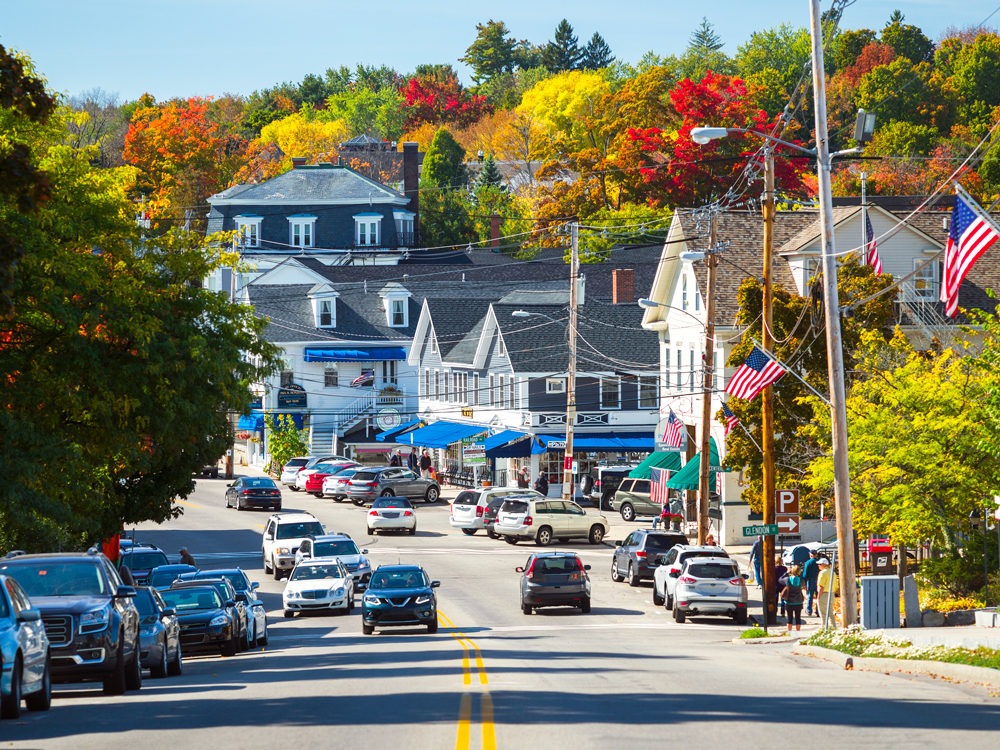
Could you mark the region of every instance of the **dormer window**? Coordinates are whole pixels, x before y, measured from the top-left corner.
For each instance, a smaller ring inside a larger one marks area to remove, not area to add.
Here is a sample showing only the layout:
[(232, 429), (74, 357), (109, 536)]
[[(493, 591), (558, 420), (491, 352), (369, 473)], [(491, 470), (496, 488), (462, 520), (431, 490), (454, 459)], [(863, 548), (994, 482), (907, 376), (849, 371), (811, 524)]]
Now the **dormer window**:
[(305, 215), (294, 215), (287, 217), (289, 228), (289, 245), (292, 247), (313, 247), (315, 235), (315, 224), (318, 217)]
[(406, 299), (391, 299), (389, 312), (390, 320), (389, 325), (395, 327), (404, 327), (406, 324)]
[(316, 328), (336, 328), (336, 299), (338, 295), (329, 285), (319, 284), (310, 290), (308, 294), (313, 310)]
[(355, 244), (359, 246), (376, 246), (380, 245), (381, 239), (380, 234), (382, 215), (377, 213), (366, 213), (353, 216), (356, 225), (355, 236)]
[(323, 300), (319, 302), (319, 316), (318, 327), (324, 328), (333, 326), (333, 304), (331, 300)]
[(238, 246), (247, 247), (260, 247), (260, 230), (263, 217), (251, 215), (235, 217), (236, 233), (234, 241)]

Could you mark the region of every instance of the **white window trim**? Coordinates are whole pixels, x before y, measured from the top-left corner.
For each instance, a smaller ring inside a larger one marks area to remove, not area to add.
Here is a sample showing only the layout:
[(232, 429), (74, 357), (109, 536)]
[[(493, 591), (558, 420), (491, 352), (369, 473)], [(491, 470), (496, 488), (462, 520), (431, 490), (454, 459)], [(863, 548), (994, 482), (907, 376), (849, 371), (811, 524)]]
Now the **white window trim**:
[(402, 210), (394, 210), (393, 213), (394, 224), (397, 235), (407, 233), (414, 234), (414, 222), (417, 215), (413, 212)]
[[(236, 234), (233, 239), (236, 245), (244, 247), (261, 247), (261, 226), (263, 217), (255, 216), (246, 216), (244, 217), (235, 217)], [(248, 230), (253, 227), (252, 237)]]
[(472, 380), (472, 392), (471, 405), (475, 406), (479, 406), (481, 402), (479, 393), (480, 381), (480, 375), (474, 372)]
[[(336, 296), (329, 295), (320, 297), (313, 298), (313, 308), (316, 328), (324, 329), (332, 329), (336, 327)], [(330, 323), (327, 325), (321, 324), (321, 320), (324, 303), (328, 303), (330, 310)]]
[[(339, 367), (337, 362), (328, 362), (324, 364), (324, 387), (327, 388), (339, 387)], [(334, 378), (337, 382), (333, 385), (329, 385), (327, 382), (327, 377), (331, 371), (335, 374)]]
[[(929, 264), (931, 285), (930, 289), (923, 292), (917, 288), (917, 283), (918, 279), (926, 281), (927, 277), (920, 275), (915, 275), (911, 281), (914, 298), (923, 301), (936, 301), (938, 296), (939, 282), (939, 265), (936, 261)], [(927, 263), (928, 257), (919, 257), (913, 259), (913, 264), (914, 272), (919, 267)]]
[[(600, 409), (607, 409), (616, 410), (621, 409), (621, 398), (622, 394), (621, 383), (621, 379), (617, 377), (602, 377), (600, 379), (599, 391), (600, 405)], [(604, 386), (604, 381), (614, 381), (617, 385), (617, 401), (612, 405), (605, 403)]]
[(685, 272), (682, 276), (681, 299), (681, 310), (687, 310), (688, 302), (687, 278), (688, 278)]
[[(387, 316), (387, 322), (390, 327), (406, 327), (408, 324), (408, 309), (407, 298), (403, 297), (384, 297)], [(400, 306), (402, 314), (402, 323), (393, 323), (394, 309), (397, 304)]]
[(566, 379), (562, 378), (546, 378), (546, 394), (565, 394), (566, 390)]
[[(315, 247), (315, 225), (318, 217), (302, 215), (304, 216), (290, 216), (286, 217), (289, 224), (289, 236), (288, 243), (290, 247)], [(294, 231), (295, 225), (300, 225), (303, 229), (301, 236), (303, 241), (299, 244), (295, 243)], [(305, 227), (308, 227), (308, 238), (306, 236)], [(308, 243), (304, 240), (308, 239)]]
[[(359, 246), (370, 247), (380, 247), (382, 240), (381, 232), (382, 214), (370, 213), (366, 214), (354, 215), (355, 228), (354, 239), (355, 244)], [(365, 232), (366, 242), (362, 244), (360, 228), (362, 224), (365, 226)], [(371, 227), (374, 227), (375, 234), (374, 241), (369, 241)]]

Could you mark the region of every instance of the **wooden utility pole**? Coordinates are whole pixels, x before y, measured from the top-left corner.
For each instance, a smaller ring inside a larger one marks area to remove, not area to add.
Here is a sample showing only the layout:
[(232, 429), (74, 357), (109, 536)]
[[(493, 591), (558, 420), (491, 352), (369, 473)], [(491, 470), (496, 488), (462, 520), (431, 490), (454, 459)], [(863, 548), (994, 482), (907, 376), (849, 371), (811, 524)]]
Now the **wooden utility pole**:
[[(765, 146), (765, 186), (762, 210), (764, 220), (762, 326), (761, 340), (764, 351), (770, 353), (773, 348), (772, 343), (773, 281), (772, 277), (773, 255), (774, 193), (774, 147), (769, 141)], [(768, 385), (762, 393), (762, 441), (763, 463), (763, 489), (762, 493), (763, 521), (765, 525), (776, 523), (775, 506), (776, 487), (774, 467), (774, 427), (773, 418), (774, 396), (773, 385)], [(762, 547), (762, 588), (767, 625), (773, 625), (777, 623), (776, 602), (775, 536), (764, 535)]]
[(708, 277), (706, 297), (706, 335), (703, 359), (703, 394), (698, 515), (698, 544), (705, 545), (709, 532), (710, 520), (708, 515), (710, 486), (710, 441), (714, 376), (715, 335), (714, 328), (715, 304), (715, 286), (717, 258), (714, 252), (717, 240), (717, 213), (713, 210), (710, 221), (709, 251), (705, 255)]
[(834, 488), (838, 542), (838, 560), (841, 589), (842, 625), (846, 627), (857, 623), (856, 575), (850, 485), (845, 381), (838, 292), (837, 264), (834, 239), (832, 194), (826, 106), (824, 56), (822, 44), (823, 30), (819, 0), (810, 0), (811, 18), (812, 70), (815, 96), (815, 131), (821, 228), (825, 318), (830, 390), (833, 453), (834, 461)]
[(569, 355), (567, 393), (566, 428), (562, 495), (563, 500), (573, 501), (573, 446), (574, 426), (576, 418), (575, 387), (575, 375), (577, 360), (577, 283), (579, 260), (578, 224), (574, 222), (570, 226), (571, 231), (570, 296), (568, 331)]

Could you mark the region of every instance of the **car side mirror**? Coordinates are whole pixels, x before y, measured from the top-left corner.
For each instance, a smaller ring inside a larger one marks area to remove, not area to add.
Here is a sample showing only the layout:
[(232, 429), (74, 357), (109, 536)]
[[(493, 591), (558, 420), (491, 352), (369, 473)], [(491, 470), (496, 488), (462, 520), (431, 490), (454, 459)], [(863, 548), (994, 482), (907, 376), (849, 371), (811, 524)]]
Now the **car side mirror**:
[(226, 484), (227, 489), (228, 487), (232, 487), (233, 486), (232, 483), (227, 483), (229, 484)]
[(432, 581), (431, 584), (431, 588), (436, 588), (440, 587), (441, 583), (440, 581)]
[(249, 587), (253, 590), (255, 590), (259, 588), (260, 584), (259, 582), (252, 582)]
[(271, 540), (273, 539), (272, 535), (268, 534), (265, 534), (264, 537), (265, 540)]
[(666, 564), (666, 555), (661, 555), (657, 556), (656, 561), (658, 565), (662, 565)]
[(132, 586), (123, 585), (116, 588), (115, 598), (132, 598), (136, 596), (136, 589)]
[(622, 546), (623, 545), (623, 541), (621, 540), (619, 540), (614, 542), (614, 544), (618, 547)]
[(246, 594), (240, 592), (236, 594), (236, 601), (243, 602), (248, 602), (248, 598)]
[(515, 572), (522, 573), (524, 572), (524, 570), (523, 566), (519, 566), (515, 568)]
[(675, 570), (673, 570), (669, 572), (669, 577), (674, 578), (679, 578), (680, 572)]
[(30, 608), (21, 610), (18, 616), (18, 619), (25, 622), (35, 622), (40, 620), (41, 614), (39, 610)]
[(171, 607), (172, 608), (165, 608), (162, 613), (162, 616), (176, 616), (176, 609)]
[(369, 553), (368, 549), (362, 549), (361, 552), (361, 554), (366, 555)]
[(584, 565), (584, 570), (586, 571), (591, 570), (591, 565)]
[(749, 578), (748, 574), (742, 574), (742, 576), (741, 576), (744, 580), (748, 580)]
[(236, 601), (232, 600), (228, 600), (224, 603), (227, 608), (231, 608), (236, 606)]

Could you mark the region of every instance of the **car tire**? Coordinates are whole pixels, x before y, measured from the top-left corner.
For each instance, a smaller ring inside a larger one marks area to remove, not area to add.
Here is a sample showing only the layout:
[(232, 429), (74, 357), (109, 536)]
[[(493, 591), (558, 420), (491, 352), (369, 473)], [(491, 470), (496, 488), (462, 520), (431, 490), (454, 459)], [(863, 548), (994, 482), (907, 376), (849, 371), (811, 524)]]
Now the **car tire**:
[(587, 597), (582, 600), (580, 607), (582, 613), (586, 614), (590, 613), (591, 609), (591, 602), (590, 597)]
[(628, 582), (631, 587), (638, 587), (640, 580), (637, 573), (635, 573), (635, 569), (634, 565), (630, 560), (628, 570)]
[(685, 622), (686, 616), (684, 612), (675, 606), (673, 609), (673, 617), (676, 622), (682, 624)]
[(537, 532), (535, 540), (537, 546), (544, 547), (548, 546), (552, 540), (552, 529), (546, 526), (542, 526)]
[(385, 489), (380, 495), (380, 497), (393, 497), (394, 495), (393, 491), (390, 489)]
[(47, 656), (43, 674), (43, 682), (41, 690), (30, 695), (25, 698), (25, 704), (28, 710), (33, 712), (48, 711), (51, 706), (51, 676), (49, 660)]
[(524, 615), (532, 615), (532, 608), (529, 604), (522, 603), (521, 608)]
[(603, 495), (601, 499), (601, 510), (613, 510), (613, 502), (614, 494), (609, 492)]
[(656, 588), (655, 580), (654, 582), (652, 599), (654, 606), (659, 606), (664, 603), (664, 599), (659, 593)]
[(228, 509), (232, 507), (229, 500), (229, 497), (228, 492), (225, 496), (225, 507)]
[(486, 529), (486, 535), (491, 539), (498, 539), (499, 535), (489, 529)]
[(435, 487), (430, 487), (427, 491), (425, 495), (425, 502), (433, 504), (437, 502), (440, 496), (439, 490)]
[(161, 679), (166, 677), (168, 673), (168, 652), (166, 640), (166, 636), (164, 636), (162, 647), (161, 659), (159, 664), (150, 667), (150, 676), (153, 678)]
[(288, 610), (283, 610), (283, 617), (287, 619), (294, 617), (294, 611)]
[(183, 672), (183, 660), (182, 651), (179, 641), (174, 658), (168, 665), (168, 676), (180, 676)]
[(623, 520), (627, 522), (631, 522), (635, 520), (636, 516), (634, 508), (631, 504), (626, 502), (621, 505), (620, 514)]
[(471, 529), (463, 528), (462, 531), (465, 535), (471, 536), (475, 534), (477, 530), (475, 529)]
[(664, 605), (667, 610), (673, 610), (673, 597), (669, 593), (665, 595), (665, 600)]
[(613, 582), (621, 582), (623, 578), (618, 570), (617, 557), (613, 555), (611, 577)]
[(590, 529), (589, 540), (592, 545), (598, 545), (602, 543), (604, 538), (604, 530), (602, 526), (596, 524)]
[(240, 511), (244, 510), (241, 499), (238, 495), (236, 501), (236, 511)]
[(121, 695), (125, 693), (126, 689), (126, 668), (123, 647), (121, 643), (124, 639), (124, 634), (119, 634), (119, 646), (115, 669), (103, 677), (103, 691), (105, 695)]
[(0, 718), (5, 719), (18, 719), (21, 714), (21, 683), (23, 672), (22, 661), (19, 655), (14, 659), (13, 671), (11, 675), (11, 685), (10, 692), (6, 695), (0, 695)]
[(374, 631), (374, 626), (363, 623), (362, 627), (362, 631), (364, 635), (372, 635)]
[(438, 624), (436, 620), (431, 622), (427, 623), (427, 630), (428, 634), (433, 634), (437, 632), (438, 628)]
[(221, 654), (225, 657), (232, 657), (236, 655), (237, 651), (237, 643), (235, 638), (229, 638), (231, 639), (220, 647)]
[(141, 689), (142, 685), (142, 669), (140, 661), (139, 647), (137, 642), (133, 657), (127, 666), (126, 677), (126, 689), (130, 691), (137, 691)]
[(258, 635), (257, 640), (257, 645), (261, 647), (266, 647), (268, 644), (267, 621), (265, 616), (265, 619), (262, 633)]
[(374, 536), (374, 530), (369, 527), (368, 526), (367, 531), (368, 535), (370, 536)]
[(211, 475), (213, 479), (218, 479), (219, 477), (219, 470), (217, 469), (213, 471), (212, 471)]
[(734, 615), (734, 619), (735, 623), (739, 625), (743, 625), (747, 624), (748, 618), (747, 612), (744, 608), (744, 610), (738, 610)]
[(280, 512), (282, 508), (282, 507), (281, 503), (279, 503), (273, 507), (276, 512)]
[(239, 650), (242, 651), (249, 651), (253, 646), (256, 638), (251, 639), (250, 626), (249, 620), (247, 626), (243, 633), (240, 643)]
[(352, 497), (351, 502), (356, 506), (361, 507), (365, 504), (363, 499), (353, 499)]
[(505, 540), (507, 544), (516, 545), (518, 541), (515, 537), (509, 536), (504, 536), (504, 540)]
[(416, 533), (416, 527), (414, 527), (408, 530), (408, 534), (413, 537)]
[(296, 492), (300, 491), (299, 490), (299, 488), (295, 485), (288, 485), (288, 487), (291, 491)]
[(276, 563), (272, 557), (271, 567), (274, 580), (279, 581), (281, 580), (282, 574)]

